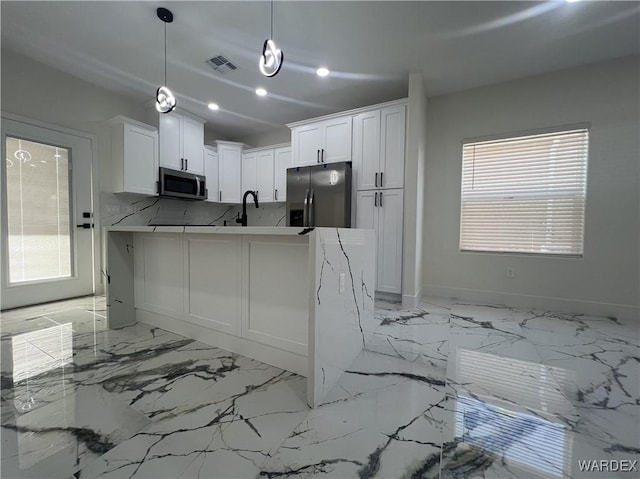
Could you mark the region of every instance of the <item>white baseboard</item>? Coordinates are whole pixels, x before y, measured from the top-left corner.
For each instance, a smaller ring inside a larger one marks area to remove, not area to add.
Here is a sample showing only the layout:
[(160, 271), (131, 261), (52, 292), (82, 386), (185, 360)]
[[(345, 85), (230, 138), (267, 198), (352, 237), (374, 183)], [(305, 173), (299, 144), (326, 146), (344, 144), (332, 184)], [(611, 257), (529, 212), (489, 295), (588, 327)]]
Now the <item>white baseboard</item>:
[(586, 314), (598, 316), (614, 317), (623, 320), (640, 321), (640, 310), (639, 306), (559, 298), (512, 293), (460, 288), (446, 287), (429, 284), (424, 284), (422, 290), (425, 296), (431, 296), (460, 299), (464, 301), (470, 301), (494, 304), (500, 304), (511, 307), (533, 308), (553, 311)]
[(158, 313), (136, 309), (136, 317), (137, 321), (152, 325), (166, 330), (225, 350), (234, 353), (307, 377), (308, 371), (308, 360), (306, 356), (282, 350), (246, 339), (234, 336), (186, 321), (169, 317)]
[(402, 304), (403, 308), (413, 309), (418, 307), (421, 301), (423, 288), (420, 288), (416, 294), (414, 295), (402, 294)]
[(379, 299), (387, 301), (396, 302), (400, 302), (402, 298), (401, 299), (401, 294), (395, 293), (391, 293), (376, 291), (375, 294), (375, 300)]

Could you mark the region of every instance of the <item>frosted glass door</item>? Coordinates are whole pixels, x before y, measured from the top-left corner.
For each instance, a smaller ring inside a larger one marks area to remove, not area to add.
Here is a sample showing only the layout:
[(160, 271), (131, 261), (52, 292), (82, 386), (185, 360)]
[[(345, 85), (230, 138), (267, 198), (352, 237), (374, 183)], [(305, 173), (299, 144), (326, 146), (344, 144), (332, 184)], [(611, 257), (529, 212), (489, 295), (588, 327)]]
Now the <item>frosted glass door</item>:
[(70, 215), (71, 211), (69, 189), (70, 182), (69, 153), (68, 149), (6, 136), (6, 176), (9, 276), (9, 282), (13, 284), (22, 282), (70, 277), (72, 270), (72, 236)]
[(3, 151), (5, 160), (2, 171), (2, 234), (4, 242), (2, 269), (2, 309), (94, 293), (93, 273), (93, 244), (94, 236), (91, 185), (92, 145), (88, 139), (22, 123), (3, 119)]

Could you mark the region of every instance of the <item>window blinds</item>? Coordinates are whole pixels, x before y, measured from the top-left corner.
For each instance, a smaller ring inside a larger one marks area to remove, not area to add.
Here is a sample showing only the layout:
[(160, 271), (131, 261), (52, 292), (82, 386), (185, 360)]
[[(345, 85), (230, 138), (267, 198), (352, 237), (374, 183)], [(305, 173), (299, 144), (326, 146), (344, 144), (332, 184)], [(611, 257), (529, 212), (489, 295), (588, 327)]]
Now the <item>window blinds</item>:
[(588, 130), (584, 129), (566, 131), (490, 141), (463, 144), (460, 246), (461, 251), (473, 251), (554, 254), (582, 256), (583, 242), (588, 140)]

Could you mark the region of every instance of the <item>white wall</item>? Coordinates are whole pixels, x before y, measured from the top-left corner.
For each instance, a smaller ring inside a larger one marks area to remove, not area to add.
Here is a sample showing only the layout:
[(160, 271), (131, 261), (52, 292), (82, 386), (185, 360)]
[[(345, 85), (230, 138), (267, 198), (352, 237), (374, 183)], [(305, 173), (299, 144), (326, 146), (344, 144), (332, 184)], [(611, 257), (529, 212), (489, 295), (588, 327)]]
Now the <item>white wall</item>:
[(262, 133), (236, 138), (232, 141), (236, 141), (244, 143), (253, 147), (258, 147), (267, 146), (284, 143), (291, 143), (291, 130), (287, 127), (280, 128)]
[[(145, 107), (127, 97), (94, 85), (16, 53), (3, 49), (1, 53), (2, 73), (2, 110), (7, 112), (96, 135), (98, 139), (98, 152), (99, 166), (101, 170), (107, 168), (111, 155), (109, 127), (104, 122), (117, 115), (123, 115), (145, 122)], [(110, 178), (101, 178), (101, 190), (108, 189), (110, 182)]]
[[(430, 98), (427, 125), (427, 159), (425, 177), (424, 275), (424, 293), (526, 306), (538, 306), (638, 318), (640, 257), (639, 136), (639, 56), (631, 56), (453, 94)], [(538, 256), (460, 253), (458, 246), (459, 234), (462, 139), (570, 124), (581, 122), (591, 123), (589, 153), (584, 254), (582, 259), (558, 258)], [(506, 267), (515, 267), (515, 278), (506, 278)]]

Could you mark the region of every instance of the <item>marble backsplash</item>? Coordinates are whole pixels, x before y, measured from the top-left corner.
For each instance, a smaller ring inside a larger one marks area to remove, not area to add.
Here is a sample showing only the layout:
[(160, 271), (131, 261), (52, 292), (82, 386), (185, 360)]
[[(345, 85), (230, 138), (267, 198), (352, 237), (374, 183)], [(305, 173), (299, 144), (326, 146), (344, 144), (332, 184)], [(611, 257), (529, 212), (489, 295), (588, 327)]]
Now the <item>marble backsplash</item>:
[[(242, 206), (195, 201), (191, 201), (154, 197), (147, 197), (133, 194), (101, 192), (101, 226), (127, 225), (169, 224), (192, 225), (210, 225), (223, 226), (226, 219), (228, 225), (236, 225), (234, 220), (242, 210)], [(261, 205), (257, 210), (251, 201), (247, 206), (248, 224), (252, 226), (286, 226), (285, 215), (286, 207), (284, 203), (272, 203)]]

